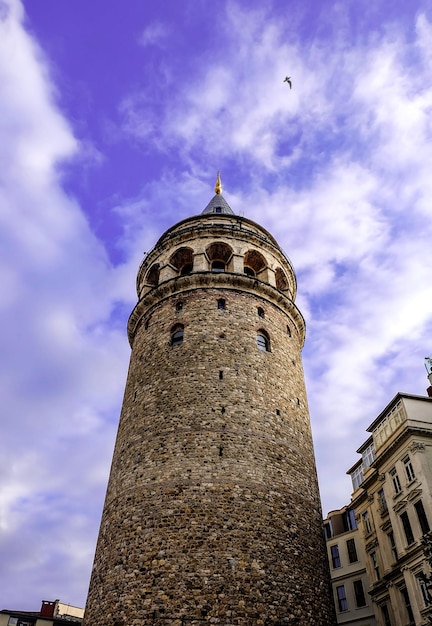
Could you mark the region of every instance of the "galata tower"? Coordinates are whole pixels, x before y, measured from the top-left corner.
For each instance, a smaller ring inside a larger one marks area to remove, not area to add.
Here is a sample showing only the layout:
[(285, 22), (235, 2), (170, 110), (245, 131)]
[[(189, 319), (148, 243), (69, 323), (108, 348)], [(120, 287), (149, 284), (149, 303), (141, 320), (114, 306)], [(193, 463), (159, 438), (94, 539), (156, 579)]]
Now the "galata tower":
[(129, 318), (128, 335), (132, 351), (122, 410), (94, 562), (84, 622), (84, 626), (178, 626), (182, 624), (331, 626), (335, 623), (324, 542), (316, 472), (301, 355), (305, 334), (304, 319), (295, 304), (296, 280), (293, 267), (272, 235), (257, 223), (234, 213), (223, 196), (218, 174), (214, 196), (200, 215), (185, 219), (167, 230), (141, 263), (137, 278), (138, 301)]

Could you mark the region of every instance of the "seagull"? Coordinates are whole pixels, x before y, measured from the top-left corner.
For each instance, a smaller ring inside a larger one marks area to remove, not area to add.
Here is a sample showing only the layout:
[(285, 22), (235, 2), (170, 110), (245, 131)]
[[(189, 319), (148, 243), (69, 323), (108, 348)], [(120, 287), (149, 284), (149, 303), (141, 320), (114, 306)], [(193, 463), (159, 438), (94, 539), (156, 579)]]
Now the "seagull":
[(292, 87), (291, 77), (287, 77), (289, 76), (285, 77), (284, 81), (282, 82), (286, 82), (289, 84), (290, 90)]

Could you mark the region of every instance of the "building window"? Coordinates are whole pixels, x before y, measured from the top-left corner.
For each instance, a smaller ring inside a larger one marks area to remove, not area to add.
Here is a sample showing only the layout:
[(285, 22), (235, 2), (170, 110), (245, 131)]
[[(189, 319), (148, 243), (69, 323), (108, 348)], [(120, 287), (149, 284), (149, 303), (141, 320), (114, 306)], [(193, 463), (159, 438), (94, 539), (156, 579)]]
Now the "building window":
[(244, 274), (245, 274), (251, 277), (255, 277), (255, 273), (253, 269), (249, 267), (245, 266), (244, 267)]
[(398, 555), (393, 531), (390, 531), (387, 536), (388, 536), (389, 541), (390, 545), (395, 561), (397, 561), (398, 557)]
[(378, 492), (378, 497), (380, 514), (383, 515), (387, 513), (388, 511), (388, 507), (387, 502), (385, 496), (384, 490), (382, 487)]
[(354, 592), (355, 596), (356, 606), (358, 608), (366, 606), (366, 601), (362, 580), (355, 580), (357, 581), (353, 581)]
[(367, 535), (371, 533), (372, 531), (372, 526), (370, 517), (368, 511), (365, 511), (362, 516), (364, 529), (364, 534)]
[(169, 264), (174, 268), (175, 268), (180, 275), (186, 275), (192, 272), (193, 268), (193, 251), (191, 248), (183, 247), (175, 251), (175, 253), (169, 258)]
[(392, 481), (395, 495), (399, 494), (402, 491), (400, 481), (395, 468), (389, 471)]
[(416, 511), (419, 522), (422, 532), (422, 534), (427, 534), (430, 530), (430, 528), (423, 505), (421, 500), (420, 500), (414, 504), (414, 507)]
[(381, 611), (383, 618), (384, 622), (384, 626), (392, 626), (391, 619), (390, 621), (390, 616), (387, 604), (383, 604), (382, 606), (381, 604)]
[(409, 456), (406, 456), (403, 460), (406, 475), (408, 482), (412, 482), (415, 478), (415, 475), (413, 467)]
[(357, 527), (357, 523), (355, 517), (355, 513), (354, 509), (347, 509), (343, 514), (343, 521), (344, 531), (348, 531), (355, 530)]
[(220, 310), (225, 310), (226, 306), (226, 302), (225, 299), (218, 299), (217, 302), (217, 308)]
[(327, 540), (333, 537), (333, 532), (331, 520), (328, 520), (324, 525), (324, 533), (325, 537)]
[(370, 467), (375, 458), (374, 446), (372, 442), (363, 452), (362, 454), (362, 458), (364, 469), (366, 469)]
[(341, 567), (341, 564), (339, 550), (338, 545), (332, 545), (330, 549), (332, 561), (332, 566), (333, 568), (337, 568)]
[(178, 324), (172, 328), (171, 333), (171, 345), (174, 346), (179, 345), (183, 342), (184, 334), (184, 328), (182, 325)]
[(159, 282), (159, 264), (155, 264), (153, 265), (152, 265), (148, 272), (146, 276), (146, 283), (152, 286), (157, 286)]
[(360, 486), (364, 481), (364, 475), (363, 468), (362, 464), (359, 464), (359, 465), (351, 474), (352, 483), (353, 487), (353, 491), (354, 491), (360, 487)]
[(400, 516), (404, 530), (407, 543), (407, 545), (412, 545), (410, 544), (414, 543), (414, 538), (409, 518), (407, 512), (403, 512)]
[(222, 261), (221, 261), (215, 260), (217, 261), (213, 261), (211, 265), (211, 271), (214, 273), (221, 273), (225, 272), (225, 263)]
[(263, 351), (270, 351), (270, 342), (269, 337), (265, 331), (263, 330), (259, 330), (256, 337), (257, 345), (258, 348)]
[(348, 609), (348, 605), (346, 596), (345, 587), (346, 586), (342, 585), (336, 587), (337, 598), (338, 602), (338, 607), (340, 612), (349, 610)]
[(378, 560), (376, 552), (372, 552), (370, 555), (371, 560), (373, 568), (375, 575), (376, 580), (379, 580), (380, 576)]
[(178, 301), (175, 306), (176, 311), (178, 312), (182, 311), (183, 307), (183, 303), (182, 301)]
[(412, 609), (408, 592), (406, 588), (403, 588), (400, 590), (402, 595), (407, 613), (408, 618), (410, 623), (415, 623), (414, 616)]
[(262, 307), (258, 307), (257, 310), (258, 316), (262, 318), (266, 317), (265, 316), (265, 313), (263, 308)]
[(422, 572), (416, 576), (417, 580), (420, 590), (423, 601), (424, 606), (429, 606), (431, 602), (432, 599), (429, 591), (427, 587), (425, 574)]
[(348, 540), (347, 540), (346, 544), (347, 546), (348, 558), (350, 563), (353, 563), (358, 561), (357, 551), (356, 550), (355, 540), (356, 539), (352, 538)]

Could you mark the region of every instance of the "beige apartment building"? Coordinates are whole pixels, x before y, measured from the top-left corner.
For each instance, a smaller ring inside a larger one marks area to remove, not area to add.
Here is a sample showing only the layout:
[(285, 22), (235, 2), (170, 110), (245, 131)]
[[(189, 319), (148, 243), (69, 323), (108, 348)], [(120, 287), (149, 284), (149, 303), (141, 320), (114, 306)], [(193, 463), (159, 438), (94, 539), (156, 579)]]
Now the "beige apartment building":
[[(432, 397), (398, 393), (366, 430), (371, 434), (357, 451), (362, 456), (347, 472), (351, 477), (354, 489), (350, 506), (355, 511), (360, 541), (364, 548), (366, 573), (369, 585), (363, 577), (365, 592), (372, 599), (377, 626), (420, 626), (432, 623), (432, 601), (422, 577), (431, 573), (421, 540), (432, 529)], [(348, 607), (350, 600), (350, 587), (333, 576), (333, 587), (346, 585)], [(343, 533), (327, 541), (329, 549), (346, 537)], [(353, 624), (358, 622), (338, 620), (338, 623)]]
[(324, 528), (327, 546), (327, 550), (330, 567), (332, 589), (338, 623), (347, 626), (377, 626), (371, 599), (368, 593), (369, 581), (366, 571), (366, 557), (362, 537), (358, 528), (354, 509), (348, 506), (339, 510), (331, 511), (324, 523)]

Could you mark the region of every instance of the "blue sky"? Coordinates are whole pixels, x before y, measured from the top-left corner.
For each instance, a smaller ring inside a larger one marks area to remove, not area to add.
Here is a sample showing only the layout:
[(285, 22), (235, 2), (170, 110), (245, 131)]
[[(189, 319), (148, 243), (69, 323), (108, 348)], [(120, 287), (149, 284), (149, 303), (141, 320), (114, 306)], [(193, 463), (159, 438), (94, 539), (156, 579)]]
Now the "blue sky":
[[(130, 353), (124, 325), (136, 300), (135, 275), (143, 256), (165, 229), (181, 219), (201, 212), (211, 198), (217, 170), (221, 170), (225, 196), (234, 211), (260, 223), (275, 236), (296, 267), (299, 291), (297, 302), (307, 321), (307, 338), (303, 356), (324, 513), (348, 503), (352, 486), (345, 472), (357, 458), (356, 449), (366, 438), (365, 429), (398, 391), (424, 395), (428, 384), (422, 359), (432, 352), (432, 208), (432, 3), (382, 0), (283, 2), (183, 0), (170, 1), (0, 0), (0, 342), (2, 424), (0, 447), (0, 608), (37, 609), (43, 598), (84, 606)], [(282, 79), (292, 76), (292, 91)]]

